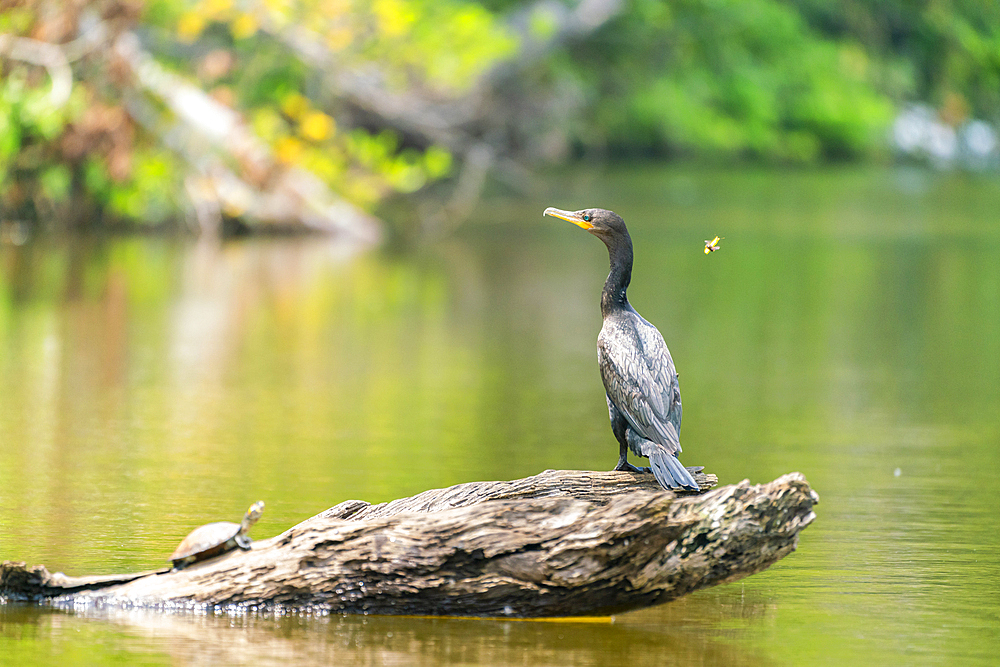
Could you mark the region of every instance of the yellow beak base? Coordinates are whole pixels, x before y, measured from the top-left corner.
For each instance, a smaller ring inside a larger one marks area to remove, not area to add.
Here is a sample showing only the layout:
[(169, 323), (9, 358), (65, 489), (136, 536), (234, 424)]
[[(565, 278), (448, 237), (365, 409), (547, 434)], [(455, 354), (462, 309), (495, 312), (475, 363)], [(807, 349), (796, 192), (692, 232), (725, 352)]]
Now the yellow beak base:
[(589, 222), (583, 220), (578, 213), (566, 211), (552, 207), (548, 207), (542, 214), (561, 219), (576, 225), (586, 230), (592, 229), (595, 226)]

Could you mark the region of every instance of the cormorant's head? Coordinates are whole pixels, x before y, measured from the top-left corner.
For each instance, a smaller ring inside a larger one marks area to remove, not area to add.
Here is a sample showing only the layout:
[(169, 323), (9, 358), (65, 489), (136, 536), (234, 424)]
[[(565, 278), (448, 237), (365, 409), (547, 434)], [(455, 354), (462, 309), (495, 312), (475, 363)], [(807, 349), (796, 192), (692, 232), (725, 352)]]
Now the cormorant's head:
[(593, 234), (610, 246), (616, 239), (628, 236), (627, 228), (622, 218), (614, 212), (598, 208), (585, 209), (573, 212), (566, 211), (550, 207), (545, 210), (543, 215), (547, 215), (571, 222)]

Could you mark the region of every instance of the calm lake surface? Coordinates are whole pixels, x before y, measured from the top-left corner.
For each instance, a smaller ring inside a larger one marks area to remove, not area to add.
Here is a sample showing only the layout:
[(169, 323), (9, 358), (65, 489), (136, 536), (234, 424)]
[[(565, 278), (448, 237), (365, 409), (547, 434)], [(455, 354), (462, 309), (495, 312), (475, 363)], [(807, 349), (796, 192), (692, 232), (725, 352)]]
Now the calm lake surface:
[[(1000, 647), (1000, 180), (914, 171), (735, 172), (644, 168), (554, 175), (533, 195), (491, 196), (456, 235), (417, 250), (356, 253), (325, 240), (261, 240), (195, 244), (159, 238), (49, 239), (0, 248), (0, 559), (22, 560), (77, 575), (158, 568), (191, 527), (214, 520), (237, 520), (250, 502), (264, 498), (268, 508), (252, 536), (266, 538), (345, 499), (383, 501), (461, 482), (524, 477), (549, 468), (610, 470), (617, 458), (596, 363), (599, 294), (608, 266), (603, 244), (574, 226), (540, 215), (544, 208), (610, 207), (625, 216), (637, 248), (630, 302), (664, 334), (678, 368), (684, 401), (683, 462), (718, 474), (721, 483), (764, 482), (800, 470), (821, 496), (816, 522), (803, 532), (798, 551), (762, 574), (651, 609), (606, 618), (548, 622), (376, 617), (183, 616), (122, 611), (100, 615), (0, 605), (0, 664), (45, 664), (629, 665), (998, 664)], [(724, 235), (719, 253), (703, 254), (703, 239)]]

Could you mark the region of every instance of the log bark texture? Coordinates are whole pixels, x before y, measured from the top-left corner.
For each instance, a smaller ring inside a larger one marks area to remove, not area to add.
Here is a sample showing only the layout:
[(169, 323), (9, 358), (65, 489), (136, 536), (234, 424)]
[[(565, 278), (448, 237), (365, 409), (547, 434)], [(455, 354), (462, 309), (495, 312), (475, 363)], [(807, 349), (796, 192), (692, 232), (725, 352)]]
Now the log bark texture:
[[(254, 543), (252, 551), (238, 551), (176, 571), (160, 571), (127, 581), (75, 578), (18, 563), (4, 563), (0, 571), (0, 595), (62, 603), (179, 609), (226, 605), (319, 609), (344, 613), (537, 617), (607, 614), (665, 602), (700, 588), (734, 580), (759, 572), (794, 550), (799, 532), (816, 518), (812, 509), (818, 498), (801, 474), (793, 473), (757, 487), (746, 481), (697, 495), (678, 497), (657, 487), (650, 476), (621, 472), (548, 471), (522, 480), (465, 484), (379, 505), (349, 500), (270, 539)], [(710, 476), (700, 475), (699, 483), (712, 484)]]

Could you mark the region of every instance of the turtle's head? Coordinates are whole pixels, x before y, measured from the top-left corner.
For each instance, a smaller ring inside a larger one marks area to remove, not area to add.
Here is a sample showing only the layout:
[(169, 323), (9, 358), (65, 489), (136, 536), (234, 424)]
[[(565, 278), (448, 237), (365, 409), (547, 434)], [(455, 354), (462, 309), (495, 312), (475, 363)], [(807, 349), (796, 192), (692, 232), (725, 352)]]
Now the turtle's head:
[(248, 529), (252, 525), (257, 522), (262, 515), (265, 505), (264, 501), (257, 501), (248, 508), (243, 520), (244, 530)]

